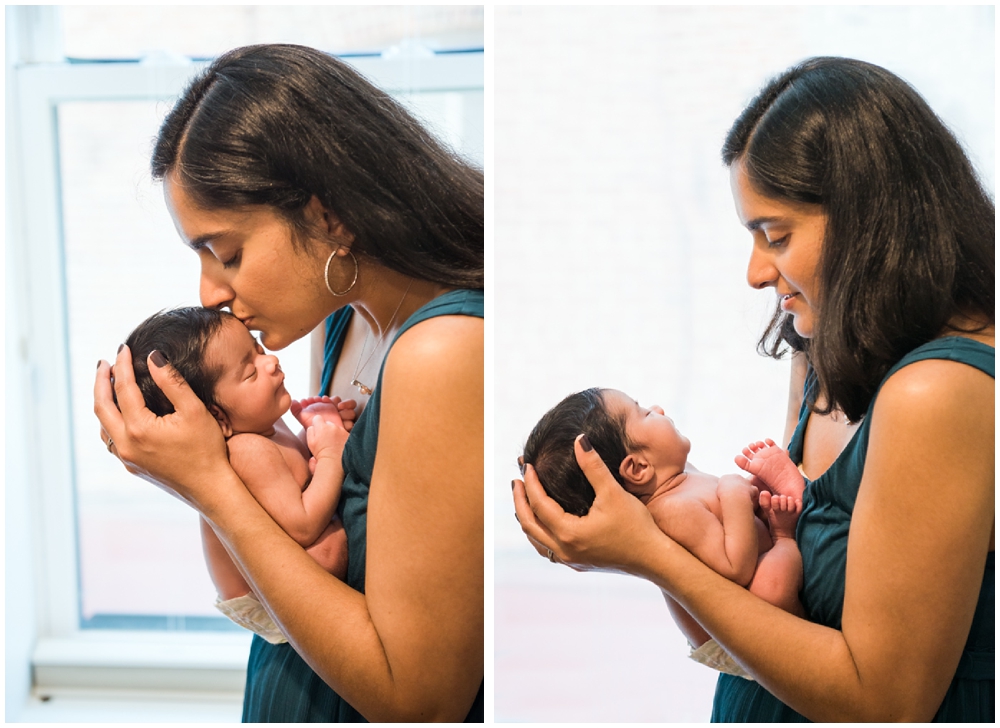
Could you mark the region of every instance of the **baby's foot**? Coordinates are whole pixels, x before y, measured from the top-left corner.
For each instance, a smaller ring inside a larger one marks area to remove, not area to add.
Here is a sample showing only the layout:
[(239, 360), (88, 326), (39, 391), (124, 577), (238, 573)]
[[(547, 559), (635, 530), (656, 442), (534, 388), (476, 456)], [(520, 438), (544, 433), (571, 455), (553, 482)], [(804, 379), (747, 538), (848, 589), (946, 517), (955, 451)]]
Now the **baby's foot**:
[[(737, 466), (754, 476), (754, 483), (761, 491), (768, 490), (773, 494), (788, 496), (795, 499), (801, 499), (805, 486), (804, 479), (784, 449), (776, 445), (773, 440), (768, 439), (762, 442), (751, 443), (735, 459)], [(755, 481), (760, 480), (764, 487)]]
[[(341, 402), (338, 396), (333, 398), (325, 396), (321, 397), (312, 397), (292, 402), (290, 408), (291, 414), (306, 428), (310, 427), (317, 417), (325, 421), (343, 425), (345, 419), (341, 412), (340, 407)], [(353, 416), (349, 419), (353, 420)]]
[(794, 538), (796, 525), (802, 508), (802, 500), (783, 495), (773, 495), (766, 491), (761, 491), (759, 498), (760, 507), (767, 516), (770, 531), (773, 538)]

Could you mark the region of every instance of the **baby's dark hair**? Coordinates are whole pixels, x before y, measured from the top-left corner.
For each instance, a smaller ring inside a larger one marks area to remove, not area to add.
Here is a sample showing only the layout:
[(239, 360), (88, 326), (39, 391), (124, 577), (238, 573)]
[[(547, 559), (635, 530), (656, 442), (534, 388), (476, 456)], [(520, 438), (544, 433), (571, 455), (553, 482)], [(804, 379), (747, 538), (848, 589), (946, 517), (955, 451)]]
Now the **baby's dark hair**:
[(160, 351), (207, 407), (215, 406), (214, 389), (222, 373), (221, 369), (208, 366), (205, 359), (207, 345), (211, 338), (221, 327), (229, 313), (202, 307), (185, 307), (159, 312), (149, 317), (130, 334), (125, 342), (131, 353), (136, 382), (142, 393), (147, 407), (159, 417), (175, 412), (173, 405), (152, 379), (147, 364), (148, 355), (154, 350)]
[(627, 438), (625, 415), (617, 416), (608, 411), (601, 389), (591, 388), (568, 396), (544, 415), (531, 432), (524, 447), (523, 462), (533, 466), (546, 492), (568, 513), (579, 516), (587, 515), (596, 495), (577, 463), (574, 450), (575, 439), (581, 434), (586, 434), (591, 444), (623, 488), (625, 484), (620, 472), (620, 467), (628, 452), (635, 449)]

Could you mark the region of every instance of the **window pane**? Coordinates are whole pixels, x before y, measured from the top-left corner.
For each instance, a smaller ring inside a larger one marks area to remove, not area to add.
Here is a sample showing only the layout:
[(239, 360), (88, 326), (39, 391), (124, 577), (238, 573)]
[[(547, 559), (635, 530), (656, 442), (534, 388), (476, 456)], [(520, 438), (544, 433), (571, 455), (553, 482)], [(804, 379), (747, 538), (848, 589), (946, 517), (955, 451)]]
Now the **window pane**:
[[(122, 102), (92, 101), (68, 102), (58, 105), (59, 155), (71, 379), (81, 620), (84, 627), (135, 627), (179, 629), (233, 628), (214, 608), (215, 592), (203, 563), (197, 515), (188, 506), (128, 474), (97, 440), (99, 425), (92, 413), (93, 371), (98, 359), (112, 359), (117, 348), (135, 326), (157, 310), (198, 303), (199, 260), (179, 239), (163, 203), (161, 186), (151, 181), (147, 167), (154, 137), (171, 100)], [(412, 93), (399, 97), (438, 137), (479, 165), (483, 163), (483, 91)], [(289, 390), (295, 398), (313, 394), (309, 388), (309, 340), (304, 338), (279, 353)], [(299, 428), (288, 414), (285, 418), (294, 431)]]
[(71, 58), (139, 58), (153, 51), (164, 51), (192, 57), (212, 57), (231, 48), (247, 44), (285, 42), (307, 45), (338, 53), (382, 51), (404, 39), (417, 39), (432, 49), (481, 48), (483, 43), (483, 6), (234, 6), (66, 6), (62, 7), (65, 55)]
[[(93, 370), (98, 358), (111, 359), (119, 345), (137, 324), (159, 309), (198, 304), (198, 259), (177, 237), (162, 199), (160, 185), (152, 183), (147, 169), (152, 140), (170, 103), (138, 102), (81, 102), (61, 104), (58, 109), (70, 362), (75, 452), (82, 618), (85, 624), (106, 626), (106, 615), (177, 615), (219, 617), (213, 606), (215, 595), (202, 559), (197, 514), (180, 501), (128, 474), (97, 440), (99, 425), (92, 413)], [(299, 341), (280, 354), (289, 390), (304, 397), (308, 390), (308, 341)]]

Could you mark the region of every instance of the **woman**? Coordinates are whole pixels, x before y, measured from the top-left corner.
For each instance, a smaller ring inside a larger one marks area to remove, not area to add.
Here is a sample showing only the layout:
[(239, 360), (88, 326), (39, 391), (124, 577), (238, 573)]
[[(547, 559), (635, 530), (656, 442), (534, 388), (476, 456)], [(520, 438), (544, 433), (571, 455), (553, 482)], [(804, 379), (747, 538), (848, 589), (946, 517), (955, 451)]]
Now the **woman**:
[(756, 288), (775, 288), (780, 304), (761, 345), (775, 357), (787, 346), (795, 350), (792, 381), (803, 395), (789, 403), (788, 450), (810, 481), (796, 535), (804, 559), (805, 585), (801, 594), (808, 621), (781, 611), (716, 574), (659, 532), (645, 508), (619, 488), (583, 436), (577, 442), (577, 457), (598, 495), (589, 515), (579, 520), (564, 513), (546, 496), (531, 467), (514, 486), (515, 507), (523, 529), (539, 552), (579, 569), (601, 568), (625, 571), (652, 580), (672, 598), (671, 610), (685, 634), (696, 644), (712, 636), (756, 681), (721, 675), (712, 718), (719, 721), (850, 720), (993, 720), (994, 448), (994, 207), (954, 137), (908, 85), (882, 68), (846, 59), (820, 58), (801, 63), (770, 83), (735, 122), (723, 146), (739, 217), (754, 237), (747, 279)]
[[(177, 411), (158, 419), (142, 405), (126, 347), (119, 351), (112, 381), (107, 363), (98, 366), (94, 403), (106, 445), (132, 470), (191, 504), (205, 519), (206, 549), (226, 549), (291, 643), (273, 646), (255, 637), (249, 664), (244, 721), (483, 720), (483, 176), (439, 145), (400, 106), (338, 60), (308, 48), (278, 45), (240, 48), (219, 58), (194, 81), (161, 126), (151, 164), (179, 234), (201, 259), (201, 299), (204, 306), (228, 308), (271, 349), (280, 349), (314, 330), (331, 314), (325, 392), (364, 406), (344, 453), (345, 479), (339, 512), (350, 542), (347, 584), (330, 576), (267, 516), (232, 470), (218, 426), (159, 351), (149, 355), (150, 371)], [(121, 411), (112, 403), (113, 386)]]

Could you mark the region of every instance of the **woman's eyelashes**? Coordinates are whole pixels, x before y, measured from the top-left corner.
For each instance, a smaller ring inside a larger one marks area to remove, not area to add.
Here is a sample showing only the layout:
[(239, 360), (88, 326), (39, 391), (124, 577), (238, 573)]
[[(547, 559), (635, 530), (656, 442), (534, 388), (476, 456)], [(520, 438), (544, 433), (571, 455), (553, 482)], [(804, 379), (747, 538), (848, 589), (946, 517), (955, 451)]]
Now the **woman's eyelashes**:
[(241, 256), (241, 251), (237, 251), (232, 257), (222, 263), (224, 269), (230, 269), (236, 267), (239, 263)]
[(769, 248), (774, 248), (779, 247), (786, 243), (790, 237), (790, 233), (783, 236), (774, 240), (770, 240), (765, 237)]

